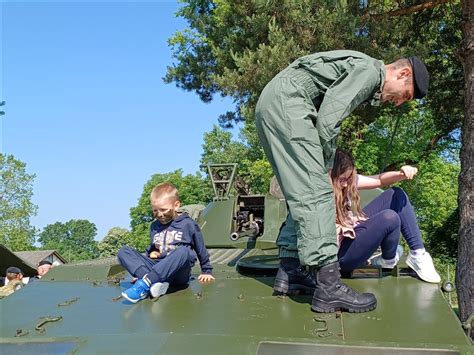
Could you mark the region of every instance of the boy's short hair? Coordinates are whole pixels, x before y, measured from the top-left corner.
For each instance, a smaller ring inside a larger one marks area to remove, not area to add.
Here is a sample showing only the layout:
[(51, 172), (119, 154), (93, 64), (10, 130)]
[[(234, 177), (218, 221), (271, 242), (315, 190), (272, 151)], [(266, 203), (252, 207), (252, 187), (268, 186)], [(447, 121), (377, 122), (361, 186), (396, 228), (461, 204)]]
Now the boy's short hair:
[(165, 197), (163, 196), (168, 196), (171, 198), (175, 201), (179, 201), (179, 196), (177, 188), (172, 184), (168, 182), (164, 182), (155, 186), (151, 192), (150, 196), (150, 200), (152, 201), (158, 198)]

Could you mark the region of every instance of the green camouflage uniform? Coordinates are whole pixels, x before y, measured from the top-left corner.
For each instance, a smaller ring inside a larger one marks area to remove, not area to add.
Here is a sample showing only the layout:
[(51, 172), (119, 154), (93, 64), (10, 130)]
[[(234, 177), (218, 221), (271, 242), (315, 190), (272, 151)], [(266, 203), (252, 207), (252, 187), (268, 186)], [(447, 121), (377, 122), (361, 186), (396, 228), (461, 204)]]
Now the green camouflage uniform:
[(342, 50), (312, 54), (298, 59), (272, 79), (263, 90), (256, 107), (256, 126), (264, 150), (271, 164), (288, 204), (290, 213), (278, 237), (277, 244), (280, 248), (280, 257), (298, 257), (303, 265), (321, 266), (337, 261), (337, 251), (335, 221), (335, 209), (332, 188), (327, 171), (332, 167), (336, 147), (335, 142), (343, 119), (362, 103), (371, 99), (373, 105), (378, 104), (385, 77), (384, 63), (359, 52)]
[(19, 289), (23, 286), (23, 284), (21, 280), (11, 280), (7, 285), (0, 287), (0, 298), (8, 296), (13, 293)]

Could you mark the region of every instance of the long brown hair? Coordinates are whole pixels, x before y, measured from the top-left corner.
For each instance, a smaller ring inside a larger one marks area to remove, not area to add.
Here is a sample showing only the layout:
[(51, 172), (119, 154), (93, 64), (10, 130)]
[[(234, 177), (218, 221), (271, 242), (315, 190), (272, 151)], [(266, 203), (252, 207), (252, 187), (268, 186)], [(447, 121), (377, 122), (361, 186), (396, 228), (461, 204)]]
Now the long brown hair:
[[(336, 215), (336, 223), (345, 226), (352, 226), (351, 212), (353, 209), (357, 218), (365, 218), (366, 216), (363, 212), (360, 206), (360, 198), (357, 186), (357, 173), (352, 155), (348, 152), (342, 150), (338, 148), (335, 154), (334, 164), (331, 173), (331, 178), (335, 197)], [(351, 172), (347, 183), (347, 187), (342, 186), (341, 176), (348, 171)]]

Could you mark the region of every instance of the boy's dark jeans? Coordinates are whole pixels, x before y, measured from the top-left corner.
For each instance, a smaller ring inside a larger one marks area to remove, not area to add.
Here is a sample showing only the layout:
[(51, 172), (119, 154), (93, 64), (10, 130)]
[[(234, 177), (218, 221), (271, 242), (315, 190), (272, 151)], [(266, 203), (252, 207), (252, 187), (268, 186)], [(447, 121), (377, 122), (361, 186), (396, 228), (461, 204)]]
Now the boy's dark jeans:
[(187, 286), (191, 274), (191, 270), (196, 260), (196, 255), (190, 248), (183, 246), (177, 248), (170, 253), (163, 259), (154, 260), (140, 253), (136, 250), (127, 246), (123, 246), (119, 251), (117, 257), (120, 263), (132, 276), (140, 278), (147, 274), (147, 278), (153, 283), (160, 282), (168, 282), (174, 286)]

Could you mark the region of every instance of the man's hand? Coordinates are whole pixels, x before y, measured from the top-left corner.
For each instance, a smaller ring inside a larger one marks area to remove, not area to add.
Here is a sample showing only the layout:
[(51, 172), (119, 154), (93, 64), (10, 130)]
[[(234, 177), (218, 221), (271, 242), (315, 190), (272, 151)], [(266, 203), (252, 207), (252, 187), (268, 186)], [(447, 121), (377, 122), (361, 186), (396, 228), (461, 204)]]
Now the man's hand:
[(151, 259), (155, 259), (159, 258), (160, 254), (158, 251), (152, 251), (149, 256)]
[(408, 165), (406, 166), (402, 166), (401, 170), (399, 171), (405, 175), (406, 179), (411, 180), (417, 174), (418, 170), (416, 167), (408, 166)]
[(214, 281), (216, 279), (210, 274), (200, 274), (198, 277), (198, 281), (202, 283), (206, 283)]

